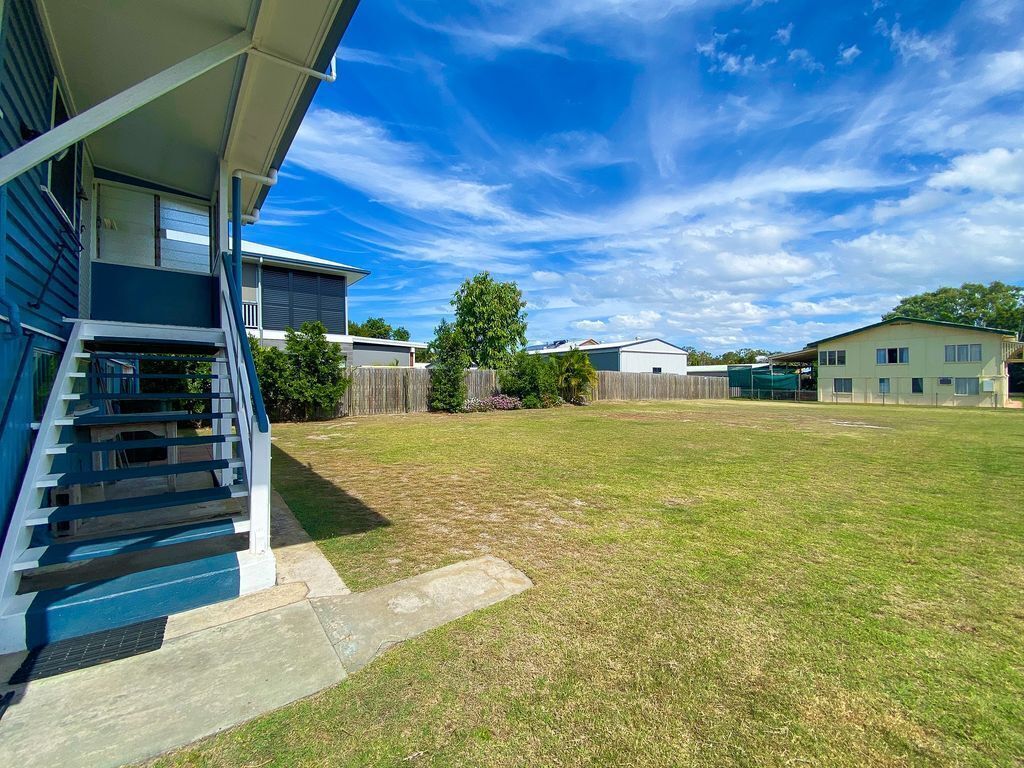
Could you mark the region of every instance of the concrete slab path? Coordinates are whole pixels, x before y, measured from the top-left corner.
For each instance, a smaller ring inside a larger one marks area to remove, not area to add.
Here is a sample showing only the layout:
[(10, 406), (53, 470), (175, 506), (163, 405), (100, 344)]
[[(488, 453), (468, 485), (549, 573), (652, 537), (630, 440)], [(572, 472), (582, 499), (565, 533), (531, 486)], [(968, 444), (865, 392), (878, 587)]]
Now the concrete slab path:
[[(340, 682), (394, 644), (528, 589), (532, 584), (526, 576), (502, 560), (489, 556), (459, 563), (362, 593), (350, 593), (332, 566), (303, 531), (283, 501), (275, 494), (272, 544), (279, 563), (278, 585), (268, 590), (173, 616), (169, 619), (163, 647), (156, 651), (16, 687), (15, 702), (0, 720), (0, 765), (27, 768), (62, 766), (112, 767), (141, 761), (231, 727)], [(0, 696), (7, 690), (2, 684), (18, 666), (22, 655), (0, 657)]]

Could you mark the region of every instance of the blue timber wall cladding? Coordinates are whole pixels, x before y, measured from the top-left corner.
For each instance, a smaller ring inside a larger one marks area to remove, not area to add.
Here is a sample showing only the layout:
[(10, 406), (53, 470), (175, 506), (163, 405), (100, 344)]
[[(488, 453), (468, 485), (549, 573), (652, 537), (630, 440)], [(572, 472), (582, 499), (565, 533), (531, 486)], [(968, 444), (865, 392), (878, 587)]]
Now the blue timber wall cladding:
[(218, 277), (200, 273), (192, 273), (145, 267), (140, 267), (94, 261), (92, 265), (92, 293), (91, 316), (94, 319), (195, 327), (219, 327), (219, 314), (217, 303), (219, 296)]
[[(68, 226), (39, 189), (47, 183), (48, 166), (45, 162), (10, 182), (4, 189), (6, 209), (0, 228), (0, 290), (6, 305), (0, 312), (11, 315), (10, 304), (17, 307), (21, 322), (66, 338), (64, 318), (78, 315), (78, 254), (71, 246)], [(25, 142), (23, 135), (50, 129), (55, 72), (32, 0), (6, 0), (0, 22), (0, 55), (3, 69), (0, 84), (0, 154), (5, 155)], [(0, 444), (0, 531), (6, 527), (31, 445), (30, 424), (33, 418), (32, 356), (37, 349), (60, 354), (64, 345), (56, 339), (39, 334), (26, 337), (12, 333), (8, 323), (0, 327), (0, 367), (3, 377), (0, 402), (10, 405)], [(15, 379), (26, 343), (31, 345), (22, 377)]]

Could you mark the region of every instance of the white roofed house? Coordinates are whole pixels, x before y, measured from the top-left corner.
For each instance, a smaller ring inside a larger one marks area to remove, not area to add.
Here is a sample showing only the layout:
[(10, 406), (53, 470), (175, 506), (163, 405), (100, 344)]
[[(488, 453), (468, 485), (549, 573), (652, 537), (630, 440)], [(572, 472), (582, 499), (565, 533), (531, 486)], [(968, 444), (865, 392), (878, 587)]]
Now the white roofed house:
[[(0, 492), (0, 654), (165, 615), (274, 585), (276, 564), (269, 543), (270, 430), (246, 340), (240, 247), (242, 223), (256, 219), (319, 83), (334, 80), (333, 57), (356, 6), (356, 0), (170, 0), (112, 3), (107, 0), (5, 0), (0, 3), (0, 45), (4, 82), (0, 97), (0, 361), (4, 371)], [(191, 378), (210, 383), (208, 391), (188, 394), (202, 409), (189, 414), (177, 406)], [(142, 465), (125, 458), (141, 444), (166, 456), (166, 460)], [(187, 434), (176, 427), (196, 420), (209, 429)]]
[(426, 343), (354, 336), (348, 333), (349, 312), (348, 308), (349, 288), (371, 274), (367, 270), (309, 255), (243, 241), (242, 304), (244, 323), (248, 333), (259, 339), (264, 346), (284, 347), (287, 328), (299, 328), (305, 321), (318, 320), (327, 328), (327, 340), (341, 345), (348, 366), (387, 366), (414, 367), (416, 350), (426, 349)]
[(608, 371), (687, 374), (687, 352), (681, 348), (660, 339), (652, 338), (610, 343), (596, 343), (590, 338), (583, 342), (561, 341), (546, 345), (535, 345), (526, 348), (530, 354), (551, 355), (563, 354), (570, 349), (578, 348), (586, 354), (597, 371)]

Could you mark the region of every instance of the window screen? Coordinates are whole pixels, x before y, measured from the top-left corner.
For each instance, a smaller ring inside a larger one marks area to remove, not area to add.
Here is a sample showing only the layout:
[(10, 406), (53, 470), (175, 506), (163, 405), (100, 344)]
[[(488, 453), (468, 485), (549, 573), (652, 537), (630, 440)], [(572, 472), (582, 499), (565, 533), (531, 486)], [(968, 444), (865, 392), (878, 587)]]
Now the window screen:
[(329, 333), (345, 334), (344, 320), (345, 278), (302, 271), (264, 266), (263, 271), (263, 328), (272, 330), (297, 329), (305, 322), (318, 320), (325, 325)]

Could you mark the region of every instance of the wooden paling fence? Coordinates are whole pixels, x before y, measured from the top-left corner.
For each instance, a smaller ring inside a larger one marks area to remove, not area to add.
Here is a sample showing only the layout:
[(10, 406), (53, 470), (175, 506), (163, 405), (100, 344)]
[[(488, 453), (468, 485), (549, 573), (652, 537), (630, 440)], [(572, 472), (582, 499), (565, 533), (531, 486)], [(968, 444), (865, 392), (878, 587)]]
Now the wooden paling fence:
[(672, 374), (638, 373), (603, 371), (598, 371), (598, 384), (593, 400), (663, 400), (686, 399), (728, 399), (729, 395), (728, 380), (721, 377), (706, 377)]
[[(352, 371), (352, 382), (338, 409), (338, 415), (347, 414), (353, 416), (396, 414), (428, 411), (430, 374), (428, 369), (389, 367), (360, 367)], [(599, 371), (595, 400), (728, 399), (728, 379), (670, 374), (630, 373)], [(467, 397), (486, 398), (499, 390), (496, 370), (466, 370)]]

